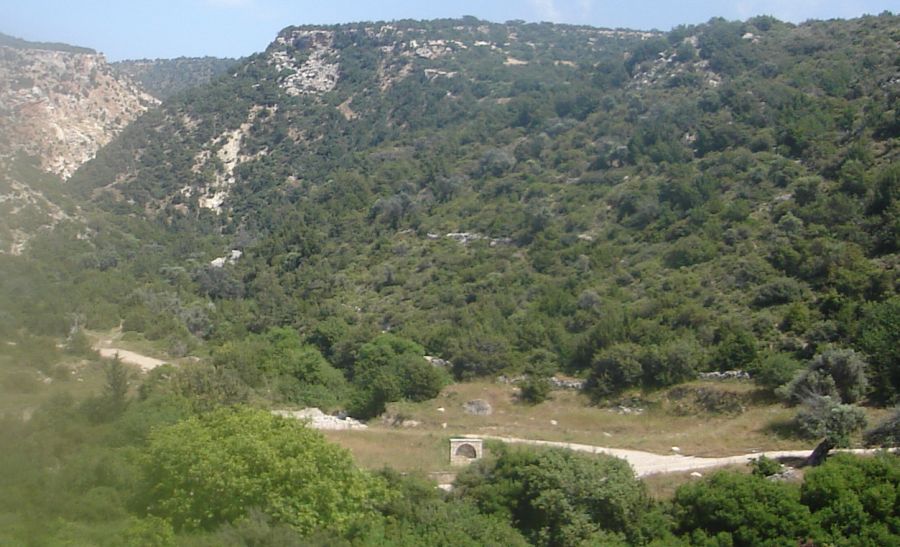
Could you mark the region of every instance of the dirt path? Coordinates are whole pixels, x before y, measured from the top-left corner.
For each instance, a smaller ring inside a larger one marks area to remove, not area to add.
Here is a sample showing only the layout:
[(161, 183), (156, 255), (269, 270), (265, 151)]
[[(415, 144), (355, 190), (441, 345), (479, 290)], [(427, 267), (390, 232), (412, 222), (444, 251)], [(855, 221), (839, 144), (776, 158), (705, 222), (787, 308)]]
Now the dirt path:
[[(763, 455), (772, 458), (805, 458), (810, 455), (811, 450), (771, 451), (717, 458), (710, 458), (687, 456), (678, 454), (662, 455), (641, 451), (609, 448), (583, 444), (537, 440), (487, 435), (464, 435), (464, 437), (497, 440), (505, 443), (555, 447), (596, 454), (607, 454), (624, 459), (630, 463), (639, 477), (662, 473), (692, 471), (748, 462)], [(870, 454), (877, 451), (868, 449), (842, 450), (842, 451), (858, 454)]]
[(168, 362), (131, 351), (119, 348), (111, 347), (99, 347), (95, 346), (94, 349), (99, 352), (102, 357), (107, 358), (113, 358), (117, 355), (123, 363), (135, 365), (139, 367), (143, 372), (147, 372)]
[(96, 351), (104, 358), (112, 359), (117, 355), (122, 362), (127, 364), (134, 365), (140, 368), (142, 372), (148, 372), (162, 365), (170, 362), (144, 355), (137, 352), (121, 348), (116, 346), (122, 336), (121, 326), (108, 332), (102, 333), (95, 333), (90, 337), (95, 340), (91, 347)]

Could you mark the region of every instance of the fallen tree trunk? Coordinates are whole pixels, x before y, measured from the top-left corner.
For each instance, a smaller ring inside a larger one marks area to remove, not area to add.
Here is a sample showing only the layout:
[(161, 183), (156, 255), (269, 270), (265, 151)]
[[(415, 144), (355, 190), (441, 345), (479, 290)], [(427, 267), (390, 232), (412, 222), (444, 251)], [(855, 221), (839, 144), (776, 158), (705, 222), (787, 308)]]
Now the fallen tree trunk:
[(808, 466), (818, 466), (825, 462), (831, 450), (837, 445), (830, 439), (825, 439), (817, 446), (807, 459), (805, 463)]

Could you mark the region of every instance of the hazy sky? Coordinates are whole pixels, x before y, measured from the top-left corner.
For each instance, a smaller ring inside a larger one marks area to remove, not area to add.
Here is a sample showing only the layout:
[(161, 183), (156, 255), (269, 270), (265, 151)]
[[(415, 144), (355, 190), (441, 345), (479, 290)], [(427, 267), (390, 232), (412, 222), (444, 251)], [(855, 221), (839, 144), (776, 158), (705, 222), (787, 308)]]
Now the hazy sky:
[(363, 20), (424, 19), (470, 15), (497, 22), (518, 19), (529, 21), (550, 21), (608, 27), (667, 30), (679, 24), (698, 23), (715, 16), (738, 20), (765, 13), (794, 23), (810, 19), (846, 18), (898, 9), (897, 0), (635, 0), (623, 2), (607, 0), (209, 0), (0, 0), (0, 32), (37, 41), (56, 41), (94, 48), (106, 54), (110, 60), (206, 55), (238, 57), (264, 49), (280, 29), (290, 25), (351, 22)]

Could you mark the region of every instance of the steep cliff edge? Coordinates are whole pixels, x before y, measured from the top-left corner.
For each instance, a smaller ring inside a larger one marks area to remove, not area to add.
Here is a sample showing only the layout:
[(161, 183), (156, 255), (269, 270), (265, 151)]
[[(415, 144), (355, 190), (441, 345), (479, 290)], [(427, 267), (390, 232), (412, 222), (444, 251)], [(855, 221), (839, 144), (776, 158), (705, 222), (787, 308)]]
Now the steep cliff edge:
[(59, 202), (65, 200), (55, 188), (138, 116), (159, 102), (130, 80), (115, 73), (103, 55), (89, 49), (61, 44), (33, 43), (0, 34), (0, 252), (20, 252), (24, 245), (37, 231), (55, 225), (61, 220), (73, 218), (63, 210), (75, 211), (72, 205)]
[(0, 45), (0, 153), (7, 154), (21, 152), (40, 158), (42, 167), (66, 180), (82, 163), (92, 158), (97, 150), (108, 142), (136, 117), (159, 102), (131, 81), (115, 74), (103, 55), (87, 50), (50, 49), (41, 44), (30, 45), (26, 42), (13, 45)]

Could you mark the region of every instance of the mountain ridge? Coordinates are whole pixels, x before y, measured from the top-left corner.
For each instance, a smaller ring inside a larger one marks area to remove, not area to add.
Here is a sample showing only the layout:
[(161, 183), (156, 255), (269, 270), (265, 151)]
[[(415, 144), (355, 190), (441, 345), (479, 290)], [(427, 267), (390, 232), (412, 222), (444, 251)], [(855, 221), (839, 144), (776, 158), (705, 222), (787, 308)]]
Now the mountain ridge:
[(288, 327), (315, 342), (329, 361), (352, 380), (359, 347), (382, 331), (409, 341), (449, 363), (457, 379), (542, 367), (585, 377), (595, 396), (633, 385), (656, 387), (680, 382), (703, 370), (758, 369), (774, 362), (796, 363), (835, 346), (865, 350), (879, 372), (879, 396), (890, 400), (897, 384), (891, 357), (873, 348), (871, 329), (896, 298), (898, 257), (896, 144), (898, 94), (893, 69), (895, 15), (790, 25), (765, 16), (741, 22), (718, 20), (660, 35), (618, 35), (579, 27), (440, 21), (411, 26), (359, 24), (324, 28), (286, 27), (271, 45), (209, 83), (179, 94), (135, 121), (73, 176), (66, 188), (140, 234), (121, 247), (106, 237), (85, 237), (83, 262), (156, 289), (134, 293), (124, 319), (126, 327), (159, 325), (151, 331), (182, 351)]

